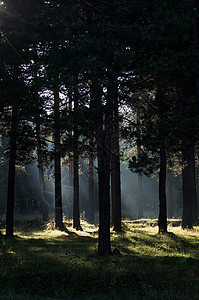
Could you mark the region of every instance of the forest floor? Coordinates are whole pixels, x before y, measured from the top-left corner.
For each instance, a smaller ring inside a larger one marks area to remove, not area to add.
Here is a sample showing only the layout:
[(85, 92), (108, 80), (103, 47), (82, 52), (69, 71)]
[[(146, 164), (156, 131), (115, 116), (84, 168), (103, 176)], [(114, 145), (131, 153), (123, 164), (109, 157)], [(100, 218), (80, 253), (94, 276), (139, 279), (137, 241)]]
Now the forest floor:
[(83, 231), (75, 231), (72, 227), (70, 222), (66, 222), (67, 230), (63, 231), (54, 230), (52, 222), (42, 228), (34, 220), (19, 222), (16, 228), (15, 238), (6, 238), (4, 228), (0, 237), (0, 299), (17, 299), (21, 300), (36, 299), (87, 299), (91, 300), (124, 299), (184, 299), (199, 299), (199, 226), (191, 230), (182, 230), (180, 226), (180, 220), (169, 220), (169, 233), (165, 235), (158, 233), (157, 220), (144, 220), (131, 221), (127, 220), (123, 221), (123, 232), (119, 234), (111, 231), (111, 241), (112, 249), (117, 248), (121, 254), (102, 257), (97, 255), (97, 228), (82, 221)]

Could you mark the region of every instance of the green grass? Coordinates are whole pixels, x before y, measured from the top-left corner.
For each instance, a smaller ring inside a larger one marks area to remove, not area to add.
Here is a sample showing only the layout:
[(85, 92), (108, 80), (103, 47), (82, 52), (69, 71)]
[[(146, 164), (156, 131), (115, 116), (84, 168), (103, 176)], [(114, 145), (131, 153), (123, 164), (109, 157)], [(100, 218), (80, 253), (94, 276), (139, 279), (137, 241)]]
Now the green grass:
[(183, 230), (179, 226), (179, 220), (172, 220), (169, 224), (169, 235), (158, 235), (157, 220), (149, 220), (131, 221), (125, 220), (124, 225), (124, 230), (122, 234), (111, 233), (112, 248), (120, 249), (121, 255), (113, 255), (109, 257), (100, 257), (96, 254), (97, 250), (97, 228), (83, 222), (83, 232), (74, 231), (68, 222), (68, 230), (64, 232), (42, 228), (31, 230), (30, 226), (20, 223), (16, 229), (16, 237), (7, 239), (4, 234), (0, 238), (0, 299), (88, 299), (92, 300), (125, 299), (199, 299), (199, 228), (195, 227), (193, 231)]

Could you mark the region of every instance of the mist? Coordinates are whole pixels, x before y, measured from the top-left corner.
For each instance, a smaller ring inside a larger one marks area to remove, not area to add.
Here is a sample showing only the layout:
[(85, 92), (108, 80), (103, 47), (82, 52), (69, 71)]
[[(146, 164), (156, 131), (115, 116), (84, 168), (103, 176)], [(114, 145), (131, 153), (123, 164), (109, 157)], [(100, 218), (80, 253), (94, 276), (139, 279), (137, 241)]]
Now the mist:
[[(39, 173), (37, 163), (33, 163), (24, 167), (17, 167), (16, 186), (15, 188), (16, 192), (15, 215), (28, 213), (41, 214), (40, 204), (41, 206), (41, 188), (39, 178)], [(122, 206), (122, 218), (134, 219), (138, 219), (138, 174), (131, 172), (128, 168), (126, 163), (121, 162), (121, 184)], [(158, 199), (158, 185), (157, 178), (153, 178), (142, 175), (142, 192), (143, 214), (143, 218), (158, 218), (158, 208), (159, 204)], [(63, 213), (66, 219), (72, 219), (73, 215), (73, 188), (69, 183), (68, 165), (64, 165), (62, 168), (62, 195)], [(79, 177), (80, 214), (82, 218), (86, 219), (88, 210), (88, 185), (87, 164), (82, 160), (80, 164)], [(54, 188), (55, 190), (53, 169), (45, 173), (45, 199), (50, 217), (54, 218)], [(180, 177), (174, 178), (173, 176), (172, 182), (174, 210), (174, 216), (179, 217), (181, 214), (181, 181)], [(94, 204), (95, 222), (98, 222), (98, 181), (96, 168), (94, 168)], [(6, 208), (7, 178), (5, 175), (2, 179), (0, 203), (0, 208), (3, 213)], [(5, 164), (0, 167), (3, 171), (7, 170), (7, 165)]]

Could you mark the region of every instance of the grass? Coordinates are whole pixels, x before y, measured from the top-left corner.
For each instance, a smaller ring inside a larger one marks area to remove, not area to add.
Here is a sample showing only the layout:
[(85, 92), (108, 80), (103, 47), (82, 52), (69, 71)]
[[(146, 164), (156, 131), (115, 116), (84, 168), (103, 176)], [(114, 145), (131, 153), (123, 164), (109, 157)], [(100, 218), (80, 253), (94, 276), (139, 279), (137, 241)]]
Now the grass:
[(100, 257), (96, 254), (97, 250), (97, 227), (89, 226), (86, 222), (82, 222), (83, 232), (77, 232), (72, 229), (70, 222), (66, 223), (68, 230), (64, 232), (51, 229), (39, 228), (32, 229), (26, 224), (19, 223), (16, 229), (16, 237), (7, 239), (4, 234), (0, 238), (0, 299), (87, 299), (91, 300), (126, 299), (199, 299), (199, 227), (195, 227), (194, 230), (182, 230), (179, 225), (179, 220), (170, 220), (169, 225), (169, 235), (158, 235), (157, 220), (146, 220), (132, 221), (126, 220), (123, 225), (124, 229), (122, 234), (111, 233), (112, 248), (118, 248), (122, 255), (113, 255), (109, 257)]

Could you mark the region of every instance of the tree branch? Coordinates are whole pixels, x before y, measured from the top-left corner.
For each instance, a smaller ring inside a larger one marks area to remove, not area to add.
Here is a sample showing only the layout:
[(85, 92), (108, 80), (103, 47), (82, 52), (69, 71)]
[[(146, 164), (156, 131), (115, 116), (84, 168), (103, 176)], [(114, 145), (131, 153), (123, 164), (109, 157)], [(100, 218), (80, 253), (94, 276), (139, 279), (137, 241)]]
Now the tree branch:
[(120, 3), (114, 4), (101, 0), (93, 0), (93, 2), (95, 2), (103, 4), (113, 8), (126, 5), (142, 5), (142, 3), (138, 2), (130, 2)]

